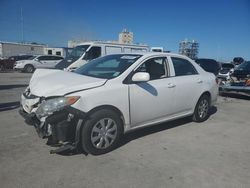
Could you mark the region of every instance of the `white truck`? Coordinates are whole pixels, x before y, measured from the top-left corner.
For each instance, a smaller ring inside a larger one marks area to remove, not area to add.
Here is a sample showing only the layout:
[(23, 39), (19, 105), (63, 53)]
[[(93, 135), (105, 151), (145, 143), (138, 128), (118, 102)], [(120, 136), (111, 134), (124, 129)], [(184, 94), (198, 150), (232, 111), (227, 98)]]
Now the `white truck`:
[(128, 44), (124, 44), (113, 42), (109, 42), (94, 41), (90, 42), (85, 42), (80, 44), (74, 48), (73, 49), (69, 56), (67, 57), (62, 61), (58, 64), (56, 65), (56, 69), (64, 69), (68, 71), (72, 71), (91, 60), (105, 55), (121, 53), (142, 52), (149, 52), (150, 50), (149, 46), (145, 45)]

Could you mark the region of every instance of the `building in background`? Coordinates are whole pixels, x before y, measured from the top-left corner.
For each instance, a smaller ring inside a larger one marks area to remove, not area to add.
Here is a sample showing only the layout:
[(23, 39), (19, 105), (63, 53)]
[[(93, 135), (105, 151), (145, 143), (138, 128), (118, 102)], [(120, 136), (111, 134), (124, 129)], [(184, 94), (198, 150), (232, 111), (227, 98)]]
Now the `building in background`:
[(89, 40), (69, 40), (68, 43), (68, 48), (73, 48), (80, 44), (88, 41)]
[(29, 44), (23, 43), (5, 42), (1, 42), (0, 40), (0, 57), (9, 58), (7, 57), (18, 55), (37, 55), (44, 54), (44, 48), (47, 46), (40, 44)]
[(72, 48), (64, 47), (48, 47), (47, 45), (43, 44), (36, 44), (30, 43), (32, 44), (24, 43), (6, 42), (1, 42), (0, 40), (0, 57), (5, 58), (7, 58), (11, 56), (26, 55), (58, 55), (64, 57), (65, 57), (71, 52)]
[(199, 50), (199, 43), (193, 40), (192, 41), (188, 41), (187, 39), (184, 40), (179, 43), (179, 53), (183, 55), (185, 55), (192, 59), (197, 59)]
[(119, 43), (132, 44), (133, 44), (133, 32), (130, 32), (126, 29), (125, 29), (120, 33), (119, 34)]
[(72, 50), (72, 48), (64, 47), (45, 47), (44, 50), (44, 55), (56, 55), (64, 57), (67, 57), (68, 55)]

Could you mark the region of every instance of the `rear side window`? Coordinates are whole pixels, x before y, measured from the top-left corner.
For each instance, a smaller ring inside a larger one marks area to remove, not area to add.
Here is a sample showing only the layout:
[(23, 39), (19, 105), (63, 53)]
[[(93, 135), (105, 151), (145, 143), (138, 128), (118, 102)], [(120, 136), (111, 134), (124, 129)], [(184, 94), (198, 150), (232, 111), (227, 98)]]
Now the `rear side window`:
[(51, 56), (51, 60), (62, 60), (64, 58), (56, 56)]
[(185, 59), (173, 57), (171, 57), (175, 71), (175, 76), (179, 76), (192, 75), (198, 74), (197, 70), (195, 68), (192, 64), (192, 63)]
[(52, 56), (41, 56), (37, 58), (39, 59), (38, 60), (42, 61), (51, 60), (52, 60)]

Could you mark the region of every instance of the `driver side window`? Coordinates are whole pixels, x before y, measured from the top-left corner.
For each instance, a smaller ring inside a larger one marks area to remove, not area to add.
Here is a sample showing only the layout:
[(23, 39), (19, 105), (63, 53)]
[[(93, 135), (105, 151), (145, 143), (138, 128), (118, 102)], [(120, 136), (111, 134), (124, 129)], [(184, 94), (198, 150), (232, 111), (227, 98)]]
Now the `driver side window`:
[(98, 47), (94, 46), (93, 48), (92, 46), (88, 52), (87, 51), (85, 56), (84, 59), (86, 60), (90, 60), (95, 59), (101, 56), (101, 47)]
[(136, 71), (137, 72), (148, 72), (150, 76), (150, 80), (153, 80), (163, 78), (167, 76), (166, 65), (166, 58), (164, 57), (156, 57), (158, 58), (153, 58), (149, 59), (142, 64)]

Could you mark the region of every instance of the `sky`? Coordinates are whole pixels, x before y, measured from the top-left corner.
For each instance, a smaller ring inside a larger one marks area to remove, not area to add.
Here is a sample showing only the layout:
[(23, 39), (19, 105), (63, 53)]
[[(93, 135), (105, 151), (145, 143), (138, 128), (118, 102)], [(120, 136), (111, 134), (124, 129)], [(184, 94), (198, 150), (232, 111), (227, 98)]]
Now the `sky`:
[(25, 42), (34, 42), (46, 44), (52, 47), (63, 46), (67, 46), (68, 40), (86, 39), (87, 40), (118, 40), (118, 34), (125, 28), (134, 33), (134, 43), (142, 43), (151, 46), (164, 47), (165, 50), (169, 50), (177, 53), (179, 48), (179, 42), (185, 39), (198, 41), (200, 45), (198, 57), (207, 58), (213, 58), (220, 61), (231, 61), (233, 57), (240, 56), (250, 61), (250, 0), (162, 0), (153, 1), (151, 0), (90, 0), (92, 1), (81, 0), (0, 0), (0, 41), (5, 41), (18, 42), (22, 41), (22, 29), (21, 18), (23, 18), (23, 37)]

